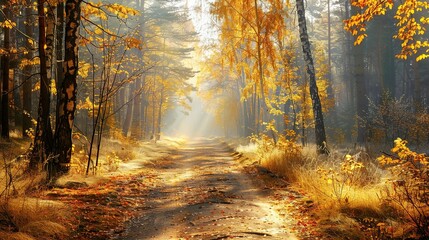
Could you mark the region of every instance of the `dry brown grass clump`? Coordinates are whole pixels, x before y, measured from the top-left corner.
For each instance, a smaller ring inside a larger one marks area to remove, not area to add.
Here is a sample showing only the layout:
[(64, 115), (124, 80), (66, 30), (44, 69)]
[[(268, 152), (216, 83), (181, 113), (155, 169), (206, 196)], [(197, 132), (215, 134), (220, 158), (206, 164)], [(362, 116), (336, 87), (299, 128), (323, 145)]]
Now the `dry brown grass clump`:
[(57, 202), (50, 201), (33, 198), (20, 197), (16, 198), (4, 199), (0, 204), (0, 222), (2, 223), (0, 226), (0, 239), (63, 239), (69, 235), (68, 231), (64, 224), (68, 216), (65, 206)]

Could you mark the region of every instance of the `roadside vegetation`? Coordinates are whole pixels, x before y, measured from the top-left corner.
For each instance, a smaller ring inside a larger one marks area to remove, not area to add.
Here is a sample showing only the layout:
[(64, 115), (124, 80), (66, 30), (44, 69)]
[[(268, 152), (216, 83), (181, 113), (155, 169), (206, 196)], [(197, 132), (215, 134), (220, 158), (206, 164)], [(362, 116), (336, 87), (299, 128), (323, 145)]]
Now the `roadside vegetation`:
[(338, 149), (332, 148), (328, 156), (316, 154), (315, 145), (302, 146), (296, 143), (293, 133), (289, 133), (289, 138), (279, 137), (277, 141), (267, 135), (263, 134), (251, 138), (250, 144), (240, 145), (235, 149), (249, 159), (248, 163), (259, 164), (275, 174), (279, 175), (290, 183), (290, 188), (303, 192), (316, 203), (310, 208), (310, 215), (314, 216), (317, 226), (323, 233), (336, 239), (425, 239), (429, 234), (429, 208), (428, 165), (429, 157), (411, 150), (408, 146), (407, 141), (397, 138), (389, 152), (368, 152), (362, 148)]
[[(116, 231), (122, 231), (127, 220), (135, 217), (144, 199), (138, 198), (145, 189), (145, 184), (152, 182), (150, 173), (146, 177), (143, 185), (142, 177), (138, 174), (143, 164), (153, 165), (162, 164), (162, 159), (183, 142), (179, 139), (165, 139), (156, 143), (152, 142), (139, 142), (124, 138), (113, 137), (104, 139), (103, 150), (99, 158), (99, 166), (98, 170), (93, 169), (86, 175), (88, 145), (78, 135), (74, 136), (73, 155), (71, 162), (70, 173), (57, 179), (54, 185), (46, 183), (47, 178), (45, 172), (41, 172), (29, 174), (26, 172), (29, 160), (29, 155), (25, 154), (31, 141), (12, 135), (9, 141), (0, 140), (1, 151), (0, 200), (0, 239), (22, 240), (45, 239), (85, 239), (93, 237), (103, 237), (107, 238)], [(130, 192), (126, 188), (122, 191), (117, 190), (123, 185), (134, 190)]]

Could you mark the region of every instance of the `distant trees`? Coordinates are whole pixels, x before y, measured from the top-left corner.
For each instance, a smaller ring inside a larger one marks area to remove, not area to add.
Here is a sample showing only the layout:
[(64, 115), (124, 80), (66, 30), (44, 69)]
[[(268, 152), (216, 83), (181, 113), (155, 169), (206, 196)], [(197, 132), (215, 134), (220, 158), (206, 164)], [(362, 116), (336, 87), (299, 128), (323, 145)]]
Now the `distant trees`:
[[(220, 26), (220, 51), (212, 55), (221, 54), (220, 58), (213, 56), (219, 66), (213, 69), (212, 76), (228, 85), (230, 81), (237, 81), (237, 84), (231, 84), (235, 90), (231, 94), (238, 96), (229, 99), (237, 99), (241, 115), (238, 119), (243, 127), (241, 134), (248, 136), (266, 131), (262, 127), (270, 128), (273, 119), (277, 129), (283, 134), (288, 127), (298, 132), (299, 128), (303, 131), (300, 136), (306, 145), (306, 131), (309, 126), (315, 127), (317, 136), (317, 143), (322, 153), (326, 147), (326, 140), (322, 112), (322, 105), (317, 88), (326, 83), (316, 82), (315, 68), (311, 54), (311, 50), (305, 25), (304, 9), (298, 11), (299, 15), (302, 45), (305, 55), (305, 61), (299, 60), (300, 52), (296, 50), (300, 43), (291, 31), (293, 23), (289, 20), (288, 12), (291, 8), (286, 1), (273, 0), (269, 1), (225, 1), (219, 0), (214, 3), (211, 13), (218, 18)], [(307, 64), (310, 81), (308, 85), (304, 72), (299, 76), (298, 72), (301, 66)], [(314, 110), (311, 114), (307, 109), (307, 104), (313, 102)], [(273, 137), (275, 130), (268, 130), (268, 134)], [(209, 87), (211, 91), (224, 85)], [(329, 89), (324, 87), (324, 92)], [(311, 97), (312, 101), (306, 101)], [(310, 94), (306, 95), (309, 89)], [(314, 115), (316, 120), (312, 120)]]
[[(276, 130), (293, 129), (305, 145), (308, 138), (314, 137), (319, 147), (326, 141), (344, 142), (349, 141), (368, 146), (368, 142), (391, 142), (392, 136), (380, 133), (379, 129), (375, 129), (374, 108), (383, 102), (382, 96), (391, 95), (392, 102), (399, 101), (403, 104), (407, 101), (412, 102), (414, 116), (427, 116), (429, 89), (424, 83), (428, 83), (429, 76), (424, 69), (428, 64), (426, 34), (428, 5), (425, 1), (405, 1), (401, 3), (369, 1), (345, 1), (344, 3), (312, 1), (308, 1), (304, 11), (299, 1), (295, 7), (286, 1), (274, 1), (268, 0), (230, 1), (218, 0), (212, 5), (211, 12), (216, 18), (220, 36), (217, 42), (206, 47), (218, 49), (207, 54), (204, 69), (206, 81), (201, 81), (206, 96), (212, 96), (211, 103), (218, 103), (221, 110), (217, 111), (218, 116), (225, 115), (223, 123), (230, 128), (236, 128), (239, 135), (245, 136), (265, 132), (269, 135), (273, 120)], [(310, 50), (314, 53), (313, 60), (316, 75), (307, 77), (305, 67), (308, 62)], [(299, 13), (305, 13), (312, 16), (306, 19), (301, 14), (296, 21), (288, 16), (288, 10), (296, 8)], [(302, 30), (305, 20), (311, 40), (311, 45), (307, 42)], [(317, 88), (322, 108), (310, 110), (318, 102), (313, 91)], [(305, 46), (304, 50), (305, 61), (300, 57), (302, 53), (297, 50), (301, 40)], [(382, 125), (387, 127), (393, 124), (386, 115)], [(361, 46), (354, 46), (363, 41), (368, 33), (369, 39)], [(296, 26), (300, 27), (301, 34), (291, 31)], [(343, 28), (357, 36), (355, 41)], [(239, 112), (238, 116), (224, 114), (235, 111)], [(318, 120), (323, 111), (324, 119), (323, 124)], [(321, 125), (325, 125), (326, 133), (322, 134)], [(315, 128), (314, 136), (307, 130)], [(408, 58), (412, 55), (416, 55), (415, 61)], [(416, 131), (409, 129), (404, 134)], [(224, 104), (231, 100), (235, 104)], [(260, 54), (257, 46), (262, 46)], [(395, 50), (399, 59), (395, 59)]]
[[(418, 126), (401, 131), (382, 131), (382, 129), (402, 129), (407, 124), (406, 120), (400, 122), (395, 120), (399, 117), (401, 111), (387, 112), (387, 102), (392, 105), (399, 103), (403, 105), (409, 105), (408, 119), (417, 117), (424, 118), (428, 115), (428, 105), (421, 102), (422, 99), (427, 99), (429, 95), (429, 88), (421, 86), (422, 81), (428, 82), (429, 75), (421, 75), (421, 66), (428, 66), (427, 53), (428, 46), (426, 28), (428, 24), (425, 17), (429, 11), (429, 4), (424, 1), (406, 1), (399, 3), (388, 1), (381, 3), (374, 1), (367, 1), (363, 2), (351, 1), (351, 15), (345, 18), (345, 29), (356, 36), (352, 50), (355, 60), (353, 69), (360, 69), (359, 79), (356, 78), (357, 109), (359, 117), (358, 142), (376, 141), (381, 142), (392, 141), (397, 137), (407, 137), (415, 143), (420, 143), (421, 139), (416, 138), (415, 135), (422, 134)], [(375, 77), (368, 81), (369, 75)], [(415, 59), (409, 61), (411, 55)], [(384, 116), (380, 116), (381, 111)]]
[[(156, 1), (148, 3), (143, 0), (127, 4), (85, 2), (78, 0), (56, 1), (47, 0), (5, 1), (4, 18), (1, 22), (3, 38), (1, 53), (2, 68), (7, 68), (11, 54), (19, 54), (18, 63), (10, 67), (19, 74), (9, 74), (13, 71), (2, 69), (2, 136), (7, 137), (10, 131), (10, 122), (14, 131), (22, 129), (22, 134), (34, 138), (30, 163), (30, 170), (46, 169), (50, 179), (69, 171), (73, 150), (73, 132), (86, 135), (85, 139), (89, 139), (87, 156), (90, 167), (97, 167), (98, 156), (102, 137), (109, 136), (122, 137), (121, 131), (137, 139), (160, 138), (163, 123), (162, 118), (167, 109), (177, 104), (186, 104), (187, 96), (193, 87), (185, 81), (194, 74), (191, 68), (186, 67), (183, 61), (193, 50), (192, 45), (195, 37), (187, 15), (183, 14), (175, 1)], [(19, 28), (19, 36), (16, 47), (10, 44), (10, 31)], [(124, 106), (131, 106), (129, 126), (125, 122)], [(16, 20), (8, 12), (12, 5), (14, 10), (20, 9)], [(13, 109), (21, 114), (9, 115), (9, 109)], [(35, 99), (39, 101), (37, 112), (33, 103)], [(18, 128), (18, 122), (22, 115), (22, 128)], [(39, 80), (34, 84), (31, 78), (37, 76)], [(32, 122), (35, 117), (36, 123), (35, 129)], [(21, 83), (15, 83), (16, 79), (21, 79)], [(38, 98), (34, 98), (33, 94), (39, 94)], [(79, 46), (83, 51), (78, 52)]]

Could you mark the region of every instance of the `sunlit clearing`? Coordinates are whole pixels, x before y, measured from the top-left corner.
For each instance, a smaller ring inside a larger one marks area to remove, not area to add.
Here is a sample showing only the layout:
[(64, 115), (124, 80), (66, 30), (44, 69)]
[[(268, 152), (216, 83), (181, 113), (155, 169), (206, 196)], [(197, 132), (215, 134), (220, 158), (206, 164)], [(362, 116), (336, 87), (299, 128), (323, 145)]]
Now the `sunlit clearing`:
[(165, 131), (165, 135), (175, 137), (192, 139), (206, 137), (217, 137), (222, 136), (223, 130), (216, 124), (215, 119), (213, 115), (207, 111), (207, 106), (204, 105), (200, 97), (194, 92), (191, 97), (192, 99), (192, 103), (190, 103), (191, 110), (186, 113), (183, 112), (187, 111), (182, 108), (172, 111), (169, 115), (169, 121), (173, 122), (167, 126), (169, 126)]

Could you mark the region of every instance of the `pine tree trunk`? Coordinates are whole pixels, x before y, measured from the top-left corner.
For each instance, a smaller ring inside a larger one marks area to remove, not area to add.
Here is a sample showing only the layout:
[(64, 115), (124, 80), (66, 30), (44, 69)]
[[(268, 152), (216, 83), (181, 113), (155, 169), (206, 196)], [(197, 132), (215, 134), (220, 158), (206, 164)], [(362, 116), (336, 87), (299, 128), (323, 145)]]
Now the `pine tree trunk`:
[[(352, 69), (352, 77), (355, 82), (355, 86), (356, 106), (356, 110), (358, 118), (357, 121), (357, 143), (362, 144), (366, 143), (367, 136), (365, 126), (361, 119), (364, 118), (368, 111), (368, 101), (366, 93), (366, 81), (364, 73), (365, 72), (364, 59), (364, 47), (362, 44), (357, 46), (352, 46), (351, 53), (353, 62)], [(357, 12), (356, 8), (352, 8), (352, 15), (355, 15)]]
[[(9, 139), (9, 99), (8, 95), (9, 91), (9, 70), (10, 54), (4, 54), (1, 56), (2, 82), (2, 105), (1, 124), (2, 126), (1, 137), (5, 139)], [(4, 40), (4, 44), (3, 46), (7, 53), (10, 49), (10, 30), (8, 27), (4, 27), (3, 30)], [(4, 10), (6, 20), (10, 19), (10, 11), (7, 6)]]
[(80, 5), (83, 0), (67, 0), (65, 5), (66, 13), (65, 18), (66, 22), (65, 27), (65, 38), (64, 71), (64, 77), (58, 97), (59, 97), (59, 118), (57, 121), (55, 135), (55, 150), (58, 155), (58, 162), (55, 168), (59, 174), (68, 173), (71, 158), (72, 144), (72, 130), (74, 121), (76, 106), (76, 95), (78, 67), (78, 46), (77, 44), (80, 19)]
[(316, 144), (318, 149), (318, 153), (323, 154), (328, 154), (328, 150), (326, 144), (326, 137), (323, 117), (322, 108), (321, 102), (319, 97), (317, 83), (316, 85), (315, 70), (311, 50), (309, 39), (307, 31), (305, 13), (304, 4), (303, 0), (296, 0), (296, 5), (297, 9), (300, 37), (301, 42), (308, 75), (309, 75), (310, 91), (313, 107), (313, 112), (315, 120), (315, 130)]

